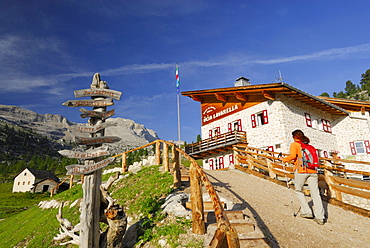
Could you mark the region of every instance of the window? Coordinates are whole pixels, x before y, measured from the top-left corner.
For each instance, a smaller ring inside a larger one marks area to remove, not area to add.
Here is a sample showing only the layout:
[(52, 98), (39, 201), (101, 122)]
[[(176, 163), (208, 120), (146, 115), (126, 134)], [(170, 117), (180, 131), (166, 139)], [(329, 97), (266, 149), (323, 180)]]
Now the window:
[(229, 163), (230, 165), (234, 164), (234, 155), (229, 155)]
[(311, 117), (309, 113), (305, 113), (304, 116), (305, 114), (305, 118), (306, 124), (308, 127), (312, 127), (312, 122)]
[(370, 152), (370, 144), (369, 140), (364, 140), (366, 141), (362, 141), (350, 142), (350, 148), (352, 155), (361, 154), (369, 154)]
[(321, 119), (319, 123), (320, 129), (321, 130), (325, 132), (332, 133), (332, 130), (330, 121), (329, 121), (325, 119)]
[(223, 157), (219, 157), (218, 169), (223, 169), (224, 167), (224, 158)]
[(268, 124), (268, 117), (267, 110), (263, 110), (262, 112), (256, 114), (252, 114), (251, 116), (252, 128), (256, 128), (255, 127), (264, 125)]
[(228, 130), (229, 132), (236, 131), (242, 131), (242, 128), (241, 119), (238, 119), (238, 120), (228, 123)]
[(209, 130), (209, 138), (215, 137), (221, 134), (220, 129), (220, 127), (216, 127), (216, 128)]
[(214, 163), (213, 159), (209, 159), (209, 166), (211, 170), (214, 170)]

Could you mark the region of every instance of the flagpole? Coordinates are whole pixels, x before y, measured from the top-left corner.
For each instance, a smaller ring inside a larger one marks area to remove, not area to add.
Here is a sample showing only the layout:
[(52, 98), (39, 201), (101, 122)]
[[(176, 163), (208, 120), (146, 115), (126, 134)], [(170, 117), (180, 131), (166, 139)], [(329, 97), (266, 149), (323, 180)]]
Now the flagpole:
[(176, 82), (177, 100), (177, 112), (178, 130), (178, 145), (180, 148), (181, 136), (180, 119), (180, 88), (179, 71), (178, 65), (176, 62)]

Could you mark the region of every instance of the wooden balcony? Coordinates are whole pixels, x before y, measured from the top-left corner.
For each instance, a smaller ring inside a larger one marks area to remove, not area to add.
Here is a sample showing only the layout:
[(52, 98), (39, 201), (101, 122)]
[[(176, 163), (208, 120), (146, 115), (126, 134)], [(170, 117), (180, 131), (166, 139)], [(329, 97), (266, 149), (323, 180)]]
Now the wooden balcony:
[(233, 145), (243, 143), (247, 143), (246, 132), (242, 131), (233, 131), (226, 133), (207, 139), (201, 141), (196, 143), (190, 144), (185, 147), (185, 152), (194, 158), (198, 159), (214, 154), (226, 151), (232, 148)]

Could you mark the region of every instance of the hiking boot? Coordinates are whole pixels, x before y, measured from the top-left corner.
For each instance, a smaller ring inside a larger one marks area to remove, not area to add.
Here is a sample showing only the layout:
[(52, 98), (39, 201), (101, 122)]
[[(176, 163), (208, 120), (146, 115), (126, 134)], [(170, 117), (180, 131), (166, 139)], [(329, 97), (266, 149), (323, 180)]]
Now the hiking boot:
[(316, 219), (315, 217), (314, 221), (320, 225), (324, 225), (324, 220), (322, 219)]
[(309, 219), (313, 219), (313, 215), (311, 214), (300, 214), (300, 217)]

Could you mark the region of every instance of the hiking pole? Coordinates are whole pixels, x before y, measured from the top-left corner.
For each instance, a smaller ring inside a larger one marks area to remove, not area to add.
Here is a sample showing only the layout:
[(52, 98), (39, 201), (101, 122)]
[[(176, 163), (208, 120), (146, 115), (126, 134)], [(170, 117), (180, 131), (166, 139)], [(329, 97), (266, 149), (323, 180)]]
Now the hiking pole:
[[(284, 173), (285, 177), (286, 184), (289, 192), (290, 201), (293, 212), (293, 216), (296, 217), (298, 213), (297, 211), (297, 214), (295, 213), (293, 201), (292, 195), (288, 181), (288, 176), (287, 178), (285, 164), (286, 163), (282, 162), (283, 166)], [(279, 153), (278, 157), (279, 159), (282, 155), (282, 153)]]

